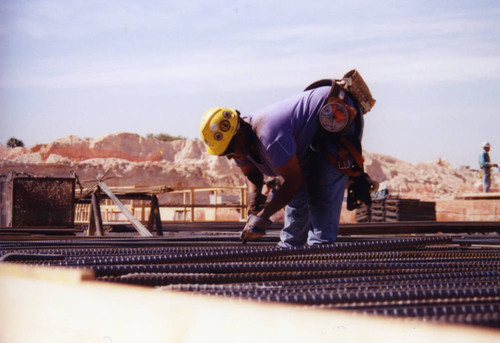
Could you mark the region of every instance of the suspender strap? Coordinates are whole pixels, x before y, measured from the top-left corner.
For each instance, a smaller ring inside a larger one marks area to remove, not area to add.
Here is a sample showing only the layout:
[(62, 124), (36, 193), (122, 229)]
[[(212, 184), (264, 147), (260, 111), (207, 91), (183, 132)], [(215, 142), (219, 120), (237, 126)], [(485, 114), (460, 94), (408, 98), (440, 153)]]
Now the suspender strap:
[(364, 168), (364, 160), (362, 156), (361, 151), (357, 149), (353, 143), (345, 136), (342, 136), (340, 139), (341, 143), (346, 147), (350, 154), (361, 170), (365, 169)]
[[(358, 177), (362, 175), (364, 171), (364, 161), (360, 151), (355, 147), (355, 145), (344, 136), (341, 136), (337, 145), (337, 150), (338, 158), (328, 152), (323, 150), (323, 154), (333, 166), (346, 175), (353, 178)], [(355, 163), (351, 163), (350, 156), (353, 158)]]

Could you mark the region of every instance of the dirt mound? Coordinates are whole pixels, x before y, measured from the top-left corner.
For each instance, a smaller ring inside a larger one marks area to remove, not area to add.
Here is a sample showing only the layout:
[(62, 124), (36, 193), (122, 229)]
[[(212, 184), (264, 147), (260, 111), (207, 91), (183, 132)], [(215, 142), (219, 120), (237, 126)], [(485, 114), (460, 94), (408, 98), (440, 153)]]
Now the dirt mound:
[(482, 186), (478, 172), (466, 169), (456, 169), (451, 166), (448, 161), (440, 158), (435, 161), (431, 162), (413, 164), (396, 159), (392, 157), (368, 152), (365, 156), (365, 164), (368, 173), (376, 180), (384, 183), (390, 191), (390, 194), (426, 200), (441, 199), (450, 199), (460, 194), (480, 191)]
[[(201, 140), (180, 140), (165, 142), (131, 133), (119, 133), (88, 139), (84, 139), (74, 136), (63, 137), (47, 145), (37, 145), (30, 148), (17, 148), (9, 149), (0, 144), (0, 174), (5, 174), (10, 171), (27, 173), (31, 175), (41, 176), (66, 177), (76, 173), (82, 182), (91, 182), (108, 172), (110, 178), (106, 182), (112, 186), (138, 185), (201, 186), (237, 186), (245, 184), (240, 172), (229, 160), (208, 155)], [(456, 170), (446, 160), (440, 159), (432, 162), (413, 164), (402, 161), (389, 156), (365, 152), (365, 163), (367, 171), (378, 182), (384, 182), (392, 194), (422, 199), (450, 199), (461, 193), (480, 191), (481, 183), (476, 172), (468, 170)]]

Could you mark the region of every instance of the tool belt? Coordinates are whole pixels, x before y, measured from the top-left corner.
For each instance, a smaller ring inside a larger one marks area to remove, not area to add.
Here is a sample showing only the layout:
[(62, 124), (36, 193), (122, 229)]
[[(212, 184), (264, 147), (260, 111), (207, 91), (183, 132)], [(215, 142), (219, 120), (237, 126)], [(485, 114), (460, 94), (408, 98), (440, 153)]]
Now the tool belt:
[[(312, 150), (320, 151), (335, 168), (349, 177), (348, 187), (347, 210), (354, 210), (363, 204), (370, 205), (372, 201), (370, 193), (378, 190), (378, 183), (370, 178), (364, 170), (364, 160), (362, 156), (362, 147), (358, 136), (346, 136), (345, 134), (353, 123), (357, 123), (360, 131), (361, 127), (361, 120), (356, 109), (346, 103), (347, 94), (351, 95), (357, 103), (362, 115), (368, 113), (375, 103), (365, 82), (356, 70), (350, 70), (341, 80), (331, 79), (325, 79), (314, 82), (305, 89), (308, 90), (324, 86), (332, 86), (325, 104), (320, 110), (319, 117), (321, 126), (316, 134), (311, 146)], [(325, 147), (326, 141), (333, 142), (337, 147), (337, 157), (329, 153)], [(337, 126), (338, 120), (332, 115), (332, 111), (339, 111), (337, 118), (342, 117), (342, 112), (348, 116), (347, 120)]]
[[(369, 206), (372, 202), (371, 193), (378, 190), (379, 183), (371, 178), (364, 170), (364, 160), (362, 156), (361, 144), (358, 137), (334, 134), (325, 130), (320, 128), (315, 137), (311, 149), (322, 153), (325, 158), (337, 169), (342, 173), (349, 177), (347, 187), (348, 191), (347, 196), (347, 209), (351, 211), (362, 206), (364, 204)], [(337, 157), (327, 151), (325, 147), (327, 141), (331, 142), (333, 141), (337, 148)]]

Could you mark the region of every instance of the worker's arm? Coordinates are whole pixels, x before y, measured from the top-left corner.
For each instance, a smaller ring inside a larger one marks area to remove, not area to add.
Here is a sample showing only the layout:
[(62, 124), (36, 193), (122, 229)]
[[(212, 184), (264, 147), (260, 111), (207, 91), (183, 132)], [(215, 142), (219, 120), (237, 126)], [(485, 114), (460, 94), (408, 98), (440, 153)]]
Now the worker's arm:
[(247, 205), (249, 214), (257, 214), (263, 207), (268, 197), (262, 194), (263, 180), (263, 175), (253, 164), (249, 164), (251, 165), (240, 167), (240, 168), (246, 177), (247, 193)]
[(275, 193), (272, 199), (263, 210), (258, 213), (258, 216), (268, 219), (275, 213), (288, 204), (293, 197), (300, 189), (303, 183), (303, 178), (297, 156), (295, 154), (291, 159), (282, 166), (276, 169), (279, 174), (284, 180), (283, 184), (281, 186)]
[(248, 193), (253, 192), (261, 193), (263, 185), (263, 174), (252, 164), (251, 164), (244, 166), (240, 167), (241, 171), (242, 171), (246, 178), (247, 190)]

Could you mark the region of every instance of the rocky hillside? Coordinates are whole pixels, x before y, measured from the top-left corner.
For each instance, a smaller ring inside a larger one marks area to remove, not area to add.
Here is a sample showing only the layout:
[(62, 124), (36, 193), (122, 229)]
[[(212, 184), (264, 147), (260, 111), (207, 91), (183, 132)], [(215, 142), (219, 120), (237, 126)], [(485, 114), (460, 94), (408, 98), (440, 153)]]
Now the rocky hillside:
[[(108, 171), (106, 183), (112, 186), (150, 186), (157, 185), (180, 186), (243, 186), (244, 180), (238, 170), (229, 160), (212, 156), (206, 153), (202, 142), (198, 140), (179, 140), (171, 142), (165, 142), (131, 133), (118, 133), (86, 140), (75, 136), (64, 137), (46, 145), (38, 145), (28, 148), (19, 148), (8, 149), (0, 144), (0, 175), (13, 171), (39, 176), (66, 177), (76, 173), (85, 186), (103, 175)], [(433, 162), (412, 164), (391, 157), (373, 153), (365, 152), (366, 171), (379, 182), (384, 182), (392, 194), (425, 200), (454, 198), (457, 194), (480, 191), (481, 185), (477, 172), (453, 169), (446, 160), (440, 159)]]

